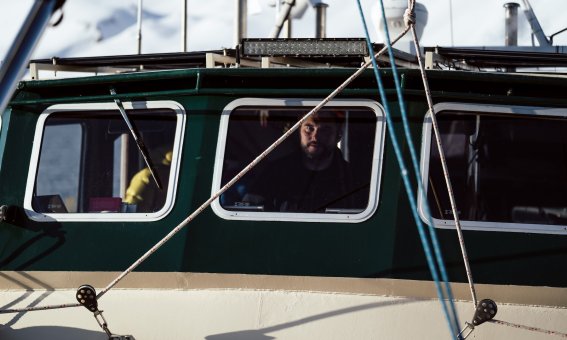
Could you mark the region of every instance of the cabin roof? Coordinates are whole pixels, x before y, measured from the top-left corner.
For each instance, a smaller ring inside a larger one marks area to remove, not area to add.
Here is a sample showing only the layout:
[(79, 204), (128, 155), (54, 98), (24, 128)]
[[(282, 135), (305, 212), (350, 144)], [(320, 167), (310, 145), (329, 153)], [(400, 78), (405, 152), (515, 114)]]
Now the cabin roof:
[(536, 68), (565, 67), (567, 64), (567, 48), (562, 46), (542, 47), (521, 47), (517, 46), (491, 47), (424, 47), (425, 55), (429, 57), (429, 67), (433, 69), (436, 65), (443, 64), (451, 68), (478, 71), (490, 69), (523, 68)]
[[(32, 60), (29, 65), (32, 80), (40, 79), (40, 71), (93, 73), (98, 74), (135, 73), (162, 70), (173, 70), (207, 68), (359, 68), (369, 57), (367, 50), (363, 53), (331, 53), (299, 55), (294, 52), (287, 54), (285, 52), (247, 55), (245, 49), (240, 45), (236, 48), (191, 52), (146, 54), (67, 58), (54, 58)], [(436, 47), (424, 47), (426, 68), (433, 69), (481, 71), (507, 71), (519, 69), (541, 73), (553, 68), (564, 68), (567, 63), (567, 48), (555, 47), (546, 49), (527, 47)], [(416, 56), (393, 48), (396, 66), (406, 68), (415, 69), (419, 67)], [(392, 67), (387, 53), (379, 57), (377, 61), (380, 67)], [(293, 39), (291, 41), (340, 41), (341, 39)], [(373, 44), (374, 52), (382, 49), (384, 44)], [(342, 39), (348, 41), (364, 42), (364, 39)], [(273, 39), (271, 41), (289, 42), (290, 39)], [(552, 73), (561, 73), (561, 70), (553, 69)], [(267, 41), (262, 39), (249, 39), (255, 41)]]
[[(330, 39), (323, 39), (298, 38), (294, 39), (244, 39), (241, 45), (234, 48), (193, 52), (165, 53), (133, 55), (123, 55), (71, 58), (53, 58), (32, 60), (29, 65), (32, 80), (40, 79), (39, 71), (55, 71), (84, 72), (101, 74), (142, 72), (147, 71), (181, 69), (208, 68), (215, 68), (219, 67), (230, 68), (238, 67), (253, 68), (359, 68), (369, 57), (365, 40), (360, 38)], [(252, 55), (246, 47), (246, 42), (255, 43), (261, 42), (276, 43), (282, 43), (293, 42), (305, 45), (312, 43), (357, 43), (364, 48), (363, 52), (359, 49), (355, 51), (347, 50), (335, 52), (329, 49), (309, 48), (303, 50), (308, 52), (302, 53), (301, 49), (290, 49), (288, 54), (282, 47), (264, 53), (255, 51)], [(413, 55), (393, 48), (396, 65), (401, 67), (412, 68), (418, 68), (417, 58)], [(386, 53), (377, 60), (380, 67), (391, 67), (389, 58)], [(374, 44), (373, 49), (377, 51), (383, 48), (384, 44)]]

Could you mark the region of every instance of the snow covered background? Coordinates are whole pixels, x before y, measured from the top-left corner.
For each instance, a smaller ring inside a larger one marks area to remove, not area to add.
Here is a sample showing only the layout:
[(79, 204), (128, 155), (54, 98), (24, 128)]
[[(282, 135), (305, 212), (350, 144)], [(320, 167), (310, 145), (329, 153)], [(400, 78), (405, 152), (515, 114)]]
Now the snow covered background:
[[(93, 56), (137, 53), (137, 0), (67, 0), (64, 9), (64, 17), (61, 24), (47, 29), (32, 58)], [(504, 37), (504, 0), (418, 0), (428, 8), (429, 18), (422, 40), (423, 46), (451, 46), (450, 7), (452, 2), (453, 26), (453, 40), (456, 46), (489, 45), (503, 45)], [(188, 0), (188, 51), (215, 49), (234, 46), (234, 26), (235, 0)], [(177, 52), (181, 50), (181, 20), (182, 0), (143, 0), (142, 53)], [(328, 5), (327, 37), (364, 37), (355, 0), (325, 0)], [(4, 57), (34, 0), (0, 0), (0, 61)], [(547, 36), (567, 27), (567, 0), (532, 0), (532, 6)], [(272, 0), (248, 0), (249, 17), (248, 22), (248, 37), (268, 37), (275, 20), (275, 8), (268, 5)], [(294, 20), (293, 27), (293, 37), (313, 37), (315, 33), (315, 11), (310, 7), (301, 20)], [(531, 45), (530, 29), (521, 9), (519, 15), (519, 45)], [(371, 11), (376, 8), (377, 0), (362, 0), (367, 21), (371, 21)], [(555, 37), (554, 45), (567, 45), (567, 32)], [(372, 39), (376, 42), (382, 41), (372, 26)]]

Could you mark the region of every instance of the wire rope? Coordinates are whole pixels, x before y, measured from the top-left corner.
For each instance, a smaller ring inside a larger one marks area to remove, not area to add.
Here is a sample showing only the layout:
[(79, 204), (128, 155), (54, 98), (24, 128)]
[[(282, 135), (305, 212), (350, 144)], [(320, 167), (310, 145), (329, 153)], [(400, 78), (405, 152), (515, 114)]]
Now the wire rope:
[[(440, 249), (437, 242), (432, 242), (437, 262), (437, 267), (432, 255), (432, 251), (421, 220), (418, 214), (417, 206), (413, 189), (408, 178), (408, 171), (406, 167), (396, 135), (390, 113), (389, 107), (381, 77), (378, 71), (378, 66), (375, 58), (372, 59), (374, 73), (378, 84), (378, 88), (385, 111), (388, 130), (398, 162), (402, 179), (406, 190), (411, 207), (412, 212), (418, 231), (432, 277), (434, 281), (438, 296), (452, 336), (459, 337), (459, 323), (453, 300), (450, 286), (446, 277), (446, 273), (442, 259), (440, 255)], [(396, 70), (387, 23), (383, 1), (380, 0), (382, 15), (382, 20), (385, 28), (386, 44), (390, 58), (390, 62), (398, 96), (402, 118), (409, 148), (412, 154), (412, 161), (416, 169), (415, 156), (415, 151), (409, 131), (405, 109)], [(368, 48), (372, 51), (372, 46), (360, 0), (357, 0), (358, 8), (366, 37)], [(444, 283), (445, 281), (445, 292), (441, 286), (438, 270), (442, 272)], [(407, 26), (405, 32), (410, 31)], [(418, 186), (422, 182), (418, 179)], [(420, 176), (418, 171), (415, 176)], [(428, 216), (428, 222), (432, 218)], [(373, 51), (369, 54), (373, 56)]]

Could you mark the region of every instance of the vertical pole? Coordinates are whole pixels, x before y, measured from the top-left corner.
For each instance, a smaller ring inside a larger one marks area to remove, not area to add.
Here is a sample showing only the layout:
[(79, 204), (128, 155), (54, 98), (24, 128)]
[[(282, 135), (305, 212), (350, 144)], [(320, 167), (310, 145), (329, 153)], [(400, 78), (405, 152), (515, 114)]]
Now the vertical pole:
[(181, 22), (182, 20), (181, 39), (181, 48), (182, 52), (187, 52), (187, 19), (188, 21), (187, 14), (187, 1), (189, 0), (182, 0), (182, 15)]
[(141, 54), (142, 42), (142, 14), (143, 0), (138, 0), (138, 5), (137, 20), (138, 24), (137, 29), (137, 54)]
[[(518, 10), (519, 4), (517, 3), (512, 2), (504, 4), (505, 12), (505, 46), (517, 46), (518, 34)], [(516, 72), (516, 68), (511, 67), (506, 68), (506, 72)]]
[(240, 45), (241, 40), (247, 36), (247, 0), (235, 0), (236, 2), (235, 28), (234, 46)]
[(451, 46), (454, 46), (454, 32), (453, 17), (453, 13), (452, 0), (449, 0), (449, 8), (450, 30), (450, 34)]
[(291, 11), (291, 9), (294, 5), (295, 4), (295, 0), (283, 0), (283, 6), (277, 14), (276, 23), (275, 27), (272, 30), (270, 34), (269, 38), (278, 38), (280, 34), (285, 21), (289, 18), (289, 15)]
[(291, 38), (292, 36), (292, 20), (293, 19), (289, 18), (285, 20), (283, 26), (282, 25), (283, 34), (283, 38)]
[(328, 5), (324, 3), (320, 2), (315, 5), (316, 13), (316, 38), (326, 38), (326, 11), (328, 7)]
[(517, 3), (512, 2), (504, 4), (505, 12), (505, 46), (517, 46), (518, 34), (518, 10), (519, 4)]

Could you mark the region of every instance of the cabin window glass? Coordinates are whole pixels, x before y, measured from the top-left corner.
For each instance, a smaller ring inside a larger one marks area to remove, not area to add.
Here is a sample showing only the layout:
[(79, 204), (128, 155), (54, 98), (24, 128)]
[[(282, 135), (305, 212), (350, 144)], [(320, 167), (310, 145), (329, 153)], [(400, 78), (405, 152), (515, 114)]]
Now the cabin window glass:
[[(216, 211), (228, 218), (295, 220), (325, 219), (338, 221), (351, 219), (355, 221), (363, 219), (374, 209), (377, 180), (372, 174), (372, 168), (377, 166), (375, 152), (381, 149), (381, 141), (376, 145), (377, 136), (382, 136), (375, 107), (354, 106), (351, 102), (349, 106), (329, 106), (304, 123), (260, 163), (225, 192), (216, 203)], [(223, 138), (222, 168), (217, 169), (219, 179), (217, 187), (223, 186), (310, 110), (307, 106), (249, 106), (244, 105), (235, 108), (225, 115), (226, 134)]]
[(37, 176), (37, 183), (35, 192), (36, 204), (39, 210), (55, 212), (59, 211), (66, 212), (77, 212), (79, 193), (79, 185), (81, 150), (81, 144), (83, 132), (81, 124), (75, 123), (63, 123), (61, 124), (52, 124), (45, 126), (42, 148), (42, 152), (39, 163), (39, 170)]
[[(442, 142), (456, 201), (459, 217), (466, 226), (492, 230), (497, 229), (512, 229), (560, 232), (567, 223), (567, 122), (567, 110), (561, 114), (552, 114), (544, 110), (536, 114), (519, 114), (502, 109), (491, 112), (456, 110), (440, 111), (437, 115)], [(428, 146), (429, 160), (426, 172), (427, 200), (433, 217), (439, 224), (450, 223), (453, 218), (436, 143), (432, 142), (432, 131), (428, 128)], [(431, 123), (426, 118), (426, 126)]]
[(89, 214), (116, 216), (116, 215), (149, 216), (163, 210), (172, 190), (172, 174), (175, 169), (180, 137), (179, 124), (180, 117), (174, 109), (163, 108), (127, 109), (127, 114), (145, 147), (156, 176), (163, 189), (159, 189), (119, 110), (102, 109), (82, 110), (57, 110), (45, 115), (41, 132), (41, 143), (38, 152), (38, 162), (30, 200), (32, 210), (42, 215), (66, 216)]

